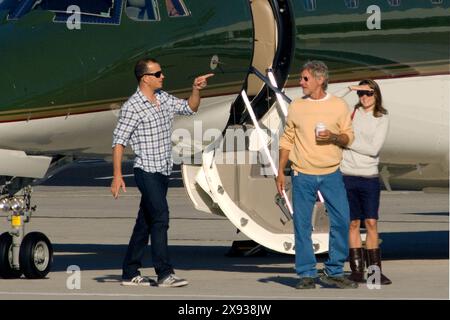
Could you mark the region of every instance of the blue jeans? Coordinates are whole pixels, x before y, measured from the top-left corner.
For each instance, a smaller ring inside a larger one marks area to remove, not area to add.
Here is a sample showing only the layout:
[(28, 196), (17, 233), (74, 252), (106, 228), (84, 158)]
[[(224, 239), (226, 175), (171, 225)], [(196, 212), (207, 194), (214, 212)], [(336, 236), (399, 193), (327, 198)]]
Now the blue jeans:
[(294, 212), (295, 244), (295, 266), (297, 274), (301, 277), (317, 277), (316, 262), (311, 235), (312, 235), (312, 215), (313, 209), (317, 196), (317, 191), (320, 190), (324, 198), (330, 221), (329, 258), (325, 263), (325, 269), (328, 275), (335, 276), (342, 276), (344, 264), (348, 256), (349, 226), (350, 222), (349, 213), (349, 207), (345, 188), (341, 172), (338, 169), (336, 172), (325, 175), (292, 174), (292, 193)]
[(142, 265), (142, 261), (149, 241), (149, 236), (151, 236), (151, 248), (153, 265), (159, 280), (174, 272), (169, 258), (168, 243), (169, 214), (168, 205), (166, 197), (168, 189), (169, 177), (159, 173), (148, 173), (135, 167), (134, 171), (136, 183), (142, 195), (138, 215), (136, 221), (123, 264), (123, 268), (122, 279), (130, 279), (140, 274), (139, 269)]

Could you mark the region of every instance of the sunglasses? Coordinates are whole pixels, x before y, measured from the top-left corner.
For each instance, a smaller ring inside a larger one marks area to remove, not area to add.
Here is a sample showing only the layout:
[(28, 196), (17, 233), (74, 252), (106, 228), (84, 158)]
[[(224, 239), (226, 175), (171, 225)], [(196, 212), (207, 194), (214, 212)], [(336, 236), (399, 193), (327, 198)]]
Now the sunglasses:
[(372, 97), (374, 95), (374, 91), (362, 90), (358, 90), (357, 93), (358, 96), (361, 97), (365, 95), (369, 97)]
[(157, 78), (160, 78), (162, 74), (162, 71), (158, 71), (154, 73), (147, 73), (143, 74), (143, 76), (148, 75), (153, 76)]

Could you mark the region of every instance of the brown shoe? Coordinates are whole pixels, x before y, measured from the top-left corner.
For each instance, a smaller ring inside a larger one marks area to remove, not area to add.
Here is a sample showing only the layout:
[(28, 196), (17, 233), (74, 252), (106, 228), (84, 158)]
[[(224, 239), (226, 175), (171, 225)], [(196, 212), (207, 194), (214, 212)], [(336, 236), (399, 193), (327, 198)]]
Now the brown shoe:
[(316, 288), (315, 279), (311, 277), (301, 277), (299, 281), (296, 286), (296, 289), (314, 289)]
[(320, 276), (319, 280), (321, 285), (326, 288), (330, 288), (349, 289), (354, 289), (358, 288), (359, 284), (351, 280), (344, 276), (330, 276), (325, 273), (324, 275)]

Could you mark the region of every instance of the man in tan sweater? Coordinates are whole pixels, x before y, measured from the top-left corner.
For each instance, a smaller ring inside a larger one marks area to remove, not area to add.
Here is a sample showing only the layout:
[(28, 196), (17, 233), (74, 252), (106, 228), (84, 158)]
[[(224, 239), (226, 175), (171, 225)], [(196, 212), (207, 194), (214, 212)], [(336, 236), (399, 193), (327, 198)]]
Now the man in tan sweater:
[[(342, 148), (353, 141), (353, 133), (349, 109), (343, 100), (326, 92), (328, 81), (328, 68), (322, 61), (309, 61), (302, 68), (300, 78), (300, 84), (306, 96), (293, 102), (290, 106), (284, 134), (280, 140), (280, 163), (277, 184), (278, 191), (281, 195), (285, 185), (284, 170), (289, 159), (292, 163), (292, 194), (294, 210), (295, 244), (296, 257), (295, 262), (296, 271), (300, 278), (297, 289), (314, 289), (317, 276), (316, 261), (311, 237), (312, 229), (312, 214), (318, 190), (323, 194), (330, 221), (330, 237), (329, 258), (325, 263), (324, 275), (319, 278), (322, 285), (340, 288), (355, 288), (359, 285), (343, 276), (343, 267), (348, 255), (349, 217), (349, 207), (341, 173), (339, 167), (342, 157)], [(320, 132), (315, 129), (325, 126)]]

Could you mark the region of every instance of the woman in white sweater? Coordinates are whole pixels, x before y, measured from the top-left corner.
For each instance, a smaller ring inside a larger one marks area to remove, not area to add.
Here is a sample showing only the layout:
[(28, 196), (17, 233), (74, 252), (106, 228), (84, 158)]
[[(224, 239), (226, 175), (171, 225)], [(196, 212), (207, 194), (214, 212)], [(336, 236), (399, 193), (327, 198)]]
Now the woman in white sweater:
[[(378, 241), (377, 223), (380, 198), (380, 187), (378, 167), (379, 161), (379, 153), (387, 135), (389, 124), (388, 111), (383, 107), (381, 92), (377, 83), (372, 80), (363, 80), (352, 90), (357, 90), (359, 101), (352, 114), (354, 134), (355, 138), (353, 143), (344, 151), (341, 166), (350, 207), (350, 215), (351, 221), (349, 239), (349, 261), (352, 272), (350, 277), (353, 281), (364, 282), (364, 252), (360, 235), (361, 220), (364, 222), (367, 232), (365, 255), (367, 266), (378, 266), (381, 272), (381, 256)], [(391, 280), (381, 273), (380, 278), (381, 284), (390, 284)]]

